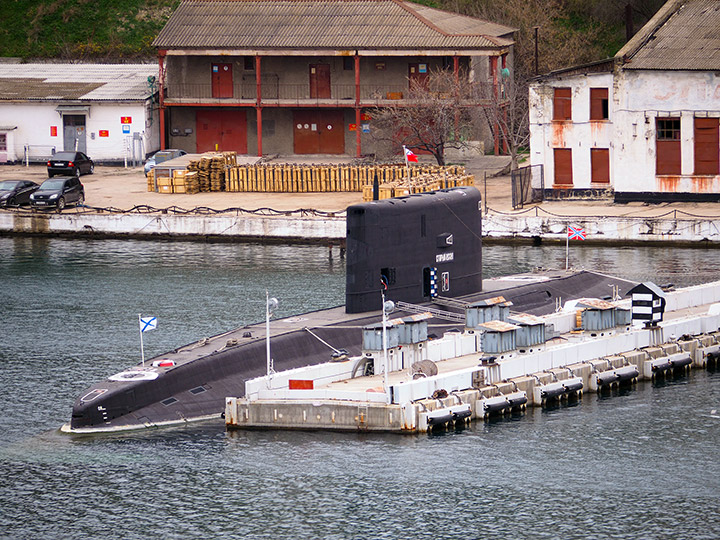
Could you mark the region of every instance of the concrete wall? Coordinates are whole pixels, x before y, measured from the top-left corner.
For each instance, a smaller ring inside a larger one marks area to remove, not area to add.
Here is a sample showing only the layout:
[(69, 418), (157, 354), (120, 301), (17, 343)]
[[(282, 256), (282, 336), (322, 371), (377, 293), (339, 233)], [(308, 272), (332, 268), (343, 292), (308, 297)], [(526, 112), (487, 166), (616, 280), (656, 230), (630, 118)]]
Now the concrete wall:
[[(616, 155), (615, 189), (619, 191), (638, 192), (720, 193), (720, 176), (694, 176), (694, 117), (720, 117), (720, 74), (707, 72), (658, 72), (622, 70), (615, 81), (614, 107), (617, 111), (615, 121), (615, 139), (623, 148)], [(656, 135), (655, 118), (659, 116), (676, 116), (681, 118), (681, 176), (672, 178), (656, 176)]]
[[(530, 85), (530, 129), (531, 165), (544, 165), (546, 187), (552, 187), (555, 173), (553, 155), (553, 148), (572, 148), (573, 189), (593, 188), (590, 182), (590, 147), (610, 148), (610, 186), (618, 193), (665, 193), (716, 194), (720, 192), (720, 176), (694, 175), (694, 117), (720, 117), (718, 102), (720, 98), (720, 74), (707, 72), (678, 72), (619, 70), (616, 75), (609, 73), (590, 73), (586, 75), (560, 76)], [(672, 116), (681, 118), (681, 176), (656, 176), (656, 131), (655, 118), (659, 116)], [(592, 86), (609, 88), (609, 120), (604, 122), (589, 122), (589, 90)], [(553, 121), (553, 88), (569, 86), (572, 90), (572, 119), (568, 121)]]
[[(613, 82), (612, 73), (598, 73), (585, 76), (564, 77), (541, 84), (533, 84), (530, 88), (530, 131), (531, 165), (544, 165), (545, 187), (553, 186), (555, 173), (553, 149), (558, 148), (572, 149), (572, 171), (574, 188), (591, 188), (591, 148), (608, 148), (610, 152), (610, 184), (613, 185), (614, 158), (618, 142), (613, 134), (615, 113), (612, 102)], [(572, 119), (568, 121), (552, 121), (554, 88), (570, 87), (572, 91)], [(609, 107), (609, 121), (590, 121), (590, 88), (607, 88), (610, 100)]]
[[(146, 153), (159, 149), (159, 127), (157, 119), (157, 112), (150, 103), (103, 103), (90, 103), (89, 114), (86, 115), (86, 143), (88, 156), (95, 161), (124, 161), (126, 138), (131, 137), (134, 132), (142, 133)], [(7, 161), (20, 161), (24, 158), (24, 145), (43, 146), (30, 154), (50, 153), (52, 146), (57, 151), (63, 151), (63, 117), (56, 111), (58, 103), (1, 103), (0, 108), (0, 117), (4, 126), (17, 126), (8, 139)], [(130, 134), (123, 134), (120, 118), (127, 116), (131, 117)], [(106, 130), (109, 137), (100, 137), (100, 130)], [(51, 133), (51, 126), (58, 128), (54, 137)]]

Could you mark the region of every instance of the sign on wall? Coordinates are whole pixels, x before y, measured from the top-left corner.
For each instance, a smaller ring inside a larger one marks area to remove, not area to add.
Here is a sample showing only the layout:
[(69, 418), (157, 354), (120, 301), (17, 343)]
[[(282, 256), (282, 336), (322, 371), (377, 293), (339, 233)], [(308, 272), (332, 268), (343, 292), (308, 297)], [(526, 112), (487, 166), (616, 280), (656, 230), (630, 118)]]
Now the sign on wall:
[(99, 130), (99, 137), (109, 137), (109, 130)]
[(56, 137), (58, 134), (58, 127), (56, 126), (50, 126), (50, 136), (52, 137)]
[(132, 122), (132, 117), (128, 116), (123, 116), (119, 119), (121, 120), (121, 124), (131, 124)]

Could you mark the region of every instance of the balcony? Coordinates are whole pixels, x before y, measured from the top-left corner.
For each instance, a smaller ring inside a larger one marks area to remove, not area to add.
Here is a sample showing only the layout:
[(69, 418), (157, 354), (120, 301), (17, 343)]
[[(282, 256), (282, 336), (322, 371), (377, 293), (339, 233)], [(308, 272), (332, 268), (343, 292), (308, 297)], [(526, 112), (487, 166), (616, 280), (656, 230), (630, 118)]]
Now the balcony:
[[(277, 78), (263, 76), (262, 80), (261, 93), (262, 104), (266, 106), (341, 106), (353, 107), (355, 103), (356, 88), (354, 84), (333, 84), (324, 92), (318, 91), (316, 96), (311, 96), (309, 83), (299, 84), (291, 84), (279, 83)], [(237, 104), (251, 106), (256, 104), (257, 87), (255, 80), (249, 78), (234, 82), (231, 96), (228, 88), (224, 93), (226, 97), (220, 97), (218, 92), (213, 92), (212, 84), (170, 84), (167, 89), (165, 100), (166, 105), (198, 104), (213, 105)], [(360, 85), (360, 101), (362, 106), (375, 106), (401, 103), (408, 97), (408, 86), (405, 82), (397, 85), (380, 84)]]

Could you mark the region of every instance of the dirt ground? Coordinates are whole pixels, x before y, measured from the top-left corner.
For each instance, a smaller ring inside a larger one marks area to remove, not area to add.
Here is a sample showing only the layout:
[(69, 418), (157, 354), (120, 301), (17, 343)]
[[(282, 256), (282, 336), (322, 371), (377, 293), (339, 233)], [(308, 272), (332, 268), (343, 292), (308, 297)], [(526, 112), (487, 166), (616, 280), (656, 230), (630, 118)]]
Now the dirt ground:
[[(325, 193), (262, 193), (206, 192), (191, 195), (183, 194), (163, 194), (147, 191), (147, 183), (142, 167), (130, 168), (96, 165), (94, 174), (81, 176), (81, 180), (85, 187), (87, 206), (128, 210), (138, 206), (146, 205), (161, 210), (175, 206), (187, 210), (204, 207), (216, 210), (239, 208), (250, 210), (268, 208), (280, 211), (290, 211), (302, 209), (336, 212), (343, 211), (349, 205), (362, 202), (362, 194), (357, 192)], [(639, 203), (615, 204), (608, 200), (572, 201), (547, 201), (534, 205), (527, 205), (521, 210), (513, 210), (511, 184), (509, 176), (495, 176), (508, 164), (508, 158), (503, 156), (479, 156), (465, 162), (468, 173), (474, 174), (476, 187), (482, 192), (486, 207), (495, 212), (525, 214), (529, 212), (546, 212), (561, 216), (598, 216), (654, 217), (671, 214), (675, 211), (684, 213), (677, 216), (720, 217), (720, 203), (676, 203), (654, 204)], [(0, 179), (28, 179), (40, 183), (48, 177), (45, 165), (0, 165)], [(324, 156), (289, 156), (272, 158), (269, 163), (349, 163), (353, 160), (348, 157)]]

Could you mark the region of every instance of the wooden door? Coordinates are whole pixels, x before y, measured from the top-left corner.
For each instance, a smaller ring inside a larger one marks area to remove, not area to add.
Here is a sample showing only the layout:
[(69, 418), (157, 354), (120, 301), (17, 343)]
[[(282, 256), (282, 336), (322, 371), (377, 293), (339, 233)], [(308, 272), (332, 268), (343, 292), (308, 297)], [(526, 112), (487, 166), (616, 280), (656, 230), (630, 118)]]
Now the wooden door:
[(196, 152), (201, 153), (211, 151), (235, 151), (241, 154), (247, 154), (247, 138), (246, 111), (242, 109), (225, 110), (221, 109), (201, 109), (196, 112)]
[(310, 98), (316, 99), (329, 98), (331, 97), (330, 75), (330, 64), (312, 64), (309, 66), (310, 84)]
[(212, 63), (212, 98), (233, 98), (233, 87), (232, 64), (226, 63)]
[(610, 180), (609, 163), (609, 149), (593, 148), (591, 150), (591, 183), (609, 184)]
[(558, 187), (572, 187), (573, 183), (572, 168), (572, 149), (554, 149), (554, 185)]
[(695, 118), (694, 133), (694, 156), (695, 158), (694, 171), (696, 175), (716, 175), (720, 174), (720, 139), (719, 122), (718, 118)]
[(332, 110), (328, 111), (318, 110), (297, 110), (293, 112), (294, 130), (294, 154), (343, 154), (345, 150), (344, 145), (344, 119), (342, 110)]

